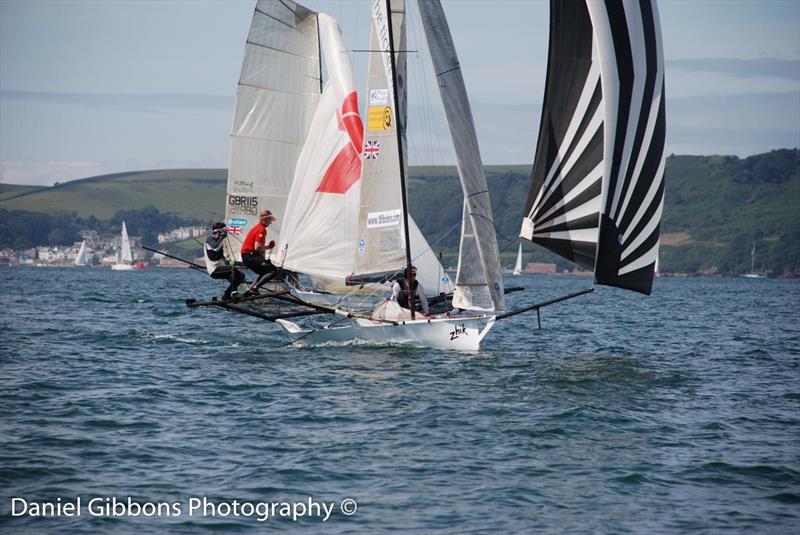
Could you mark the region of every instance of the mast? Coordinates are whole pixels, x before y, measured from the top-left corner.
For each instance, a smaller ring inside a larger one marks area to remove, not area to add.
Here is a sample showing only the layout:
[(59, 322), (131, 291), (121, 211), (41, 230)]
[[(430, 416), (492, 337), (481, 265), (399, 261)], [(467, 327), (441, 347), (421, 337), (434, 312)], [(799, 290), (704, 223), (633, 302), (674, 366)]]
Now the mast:
[(392, 22), (391, 0), (386, 0), (387, 19), (389, 47), (390, 60), (392, 75), (392, 86), (394, 101), (394, 111), (396, 127), (398, 151), (400, 170), (400, 178), (404, 234), (406, 254), (406, 277), (410, 301), (409, 305), (412, 319), (415, 319), (415, 311), (414, 302), (415, 298), (411, 280), (411, 247), (409, 235), (408, 209), (403, 152), (402, 147), (402, 138), (398, 92), (395, 60), (394, 41)]
[(316, 21), (317, 41), (317, 50), (319, 61), (318, 60), (319, 83), (319, 91), (321, 95), (324, 89), (323, 85), (322, 62), (321, 38), (320, 33), (319, 16), (319, 12), (315, 16)]
[(751, 253), (751, 269), (750, 273), (754, 273), (754, 265), (755, 253), (755, 249), (756, 241), (754, 241)]

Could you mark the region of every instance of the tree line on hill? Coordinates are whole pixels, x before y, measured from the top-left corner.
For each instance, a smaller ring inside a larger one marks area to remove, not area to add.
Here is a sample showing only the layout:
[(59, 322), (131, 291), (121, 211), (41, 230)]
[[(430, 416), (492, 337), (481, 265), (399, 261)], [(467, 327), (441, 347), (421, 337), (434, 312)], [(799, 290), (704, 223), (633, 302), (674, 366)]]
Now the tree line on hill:
[(96, 231), (99, 235), (112, 235), (120, 233), (122, 222), (125, 221), (129, 235), (142, 237), (142, 243), (146, 245), (157, 245), (157, 235), (181, 226), (205, 224), (206, 222), (195, 219), (188, 219), (169, 213), (163, 213), (153, 206), (149, 206), (139, 209), (120, 210), (108, 220), (100, 220), (94, 216), (80, 217), (74, 212), (45, 213), (22, 210), (12, 210), (0, 209), (0, 248), (26, 249), (32, 247), (70, 245), (81, 239), (80, 232), (88, 230)]
[[(669, 156), (666, 162), (666, 188), (662, 223), (661, 270), (676, 272), (712, 272), (735, 274), (750, 271), (752, 246), (755, 242), (756, 270), (768, 271), (775, 275), (788, 274), (800, 275), (800, 156), (797, 149), (781, 149), (741, 159), (735, 156)], [(460, 186), (457, 177), (416, 176), (410, 189), (410, 207), (415, 220), (436, 250), (454, 251), (458, 249), (462, 201)], [(490, 167), (487, 175), (500, 250), (515, 251), (531, 178), (526, 172), (515, 170), (492, 172)], [(556, 263), (561, 269), (571, 267), (571, 263), (525, 240), (522, 245), (528, 261)], [(683, 235), (682, 239), (665, 239)]]
[[(787, 274), (800, 275), (800, 159), (797, 149), (782, 149), (741, 159), (734, 156), (673, 156), (667, 157), (665, 201), (662, 225), (661, 270), (669, 272), (715, 272), (733, 274), (749, 271), (752, 247), (755, 242), (756, 270), (766, 270), (776, 275)], [(40, 213), (21, 210), (0, 210), (0, 248), (26, 248), (39, 245), (68, 245), (79, 239), (77, 232), (90, 229), (108, 235), (119, 233), (122, 220), (126, 221), (130, 235), (143, 236), (144, 244), (156, 244), (156, 235), (180, 226), (210, 223), (161, 212), (153, 206), (118, 211), (107, 221), (93, 216), (82, 218), (73, 213)], [(459, 246), (463, 199), (460, 184), (454, 173), (425, 174), (418, 169), (410, 180), (409, 193), (411, 213), (434, 250), (446, 254), (449, 266)], [(530, 183), (528, 171), (521, 167), (489, 168), (487, 175), (498, 239), (504, 264), (511, 264), (517, 247), (519, 230)], [(562, 269), (574, 267), (571, 263), (530, 242), (522, 242), (527, 261), (555, 263)]]

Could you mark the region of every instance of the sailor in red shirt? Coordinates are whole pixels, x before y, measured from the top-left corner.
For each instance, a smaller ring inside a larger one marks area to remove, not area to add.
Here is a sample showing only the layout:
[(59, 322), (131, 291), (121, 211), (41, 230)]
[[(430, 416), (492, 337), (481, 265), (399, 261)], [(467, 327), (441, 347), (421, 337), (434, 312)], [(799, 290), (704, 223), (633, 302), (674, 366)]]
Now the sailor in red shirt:
[(245, 266), (258, 274), (260, 278), (275, 272), (275, 267), (269, 260), (265, 258), (265, 253), (267, 249), (273, 249), (276, 241), (272, 240), (267, 244), (265, 244), (267, 229), (272, 222), (277, 220), (277, 217), (272, 214), (270, 210), (263, 210), (260, 214), (259, 221), (248, 233), (244, 240), (241, 250), (241, 254), (242, 260)]

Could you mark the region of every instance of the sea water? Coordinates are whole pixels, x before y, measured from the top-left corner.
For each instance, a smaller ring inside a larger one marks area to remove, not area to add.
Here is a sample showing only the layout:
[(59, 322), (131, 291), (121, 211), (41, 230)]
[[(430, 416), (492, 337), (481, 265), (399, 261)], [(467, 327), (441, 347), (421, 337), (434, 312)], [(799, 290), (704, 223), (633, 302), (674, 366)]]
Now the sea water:
[[(463, 533), (544, 532), (641, 533), (687, 531), (797, 532), (800, 517), (800, 280), (658, 279), (651, 297), (609, 288), (543, 309), (541, 331), (533, 314), (523, 314), (498, 323), (479, 352), (461, 353), (391, 346), (292, 348), (277, 325), (217, 310), (186, 308), (183, 299), (218, 296), (226, 284), (189, 270), (112, 271), (105, 269), (8, 268), (0, 270), (0, 377), (0, 531), (27, 533), (166, 533), (292, 531), (299, 528), (328, 533), (378, 532)], [(507, 278), (507, 284), (524, 286), (526, 291), (508, 295), (511, 307), (542, 301), (589, 287), (589, 278), (524, 276)], [(54, 514), (36, 514), (50, 503)]]

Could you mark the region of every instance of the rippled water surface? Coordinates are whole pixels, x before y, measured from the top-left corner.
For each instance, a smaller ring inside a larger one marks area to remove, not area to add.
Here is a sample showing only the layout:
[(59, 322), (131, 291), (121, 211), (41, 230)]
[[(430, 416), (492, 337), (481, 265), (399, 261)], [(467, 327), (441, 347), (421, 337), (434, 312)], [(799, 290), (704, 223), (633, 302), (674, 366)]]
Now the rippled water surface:
[[(224, 284), (188, 270), (0, 269), (3, 314), (0, 318), (0, 531), (39, 533), (140, 533), (253, 532), (268, 529), (339, 533), (366, 532), (662, 532), (730, 529), (743, 532), (796, 533), (800, 516), (800, 281), (725, 279), (659, 279), (650, 298), (608, 288), (543, 310), (543, 330), (536, 330), (536, 316), (522, 315), (499, 323), (476, 354), (396, 347), (290, 348), (277, 326), (219, 311), (186, 309), (182, 299), (220, 294)], [(11, 498), (72, 500), (78, 496), (186, 503), (188, 497), (256, 502), (354, 499), (359, 507), (351, 517), (336, 509), (327, 520), (241, 517), (61, 517), (57, 518), (11, 517)], [(511, 306), (541, 301), (587, 287), (591, 281), (582, 278), (522, 276), (509, 281), (528, 289), (511, 295)]]

